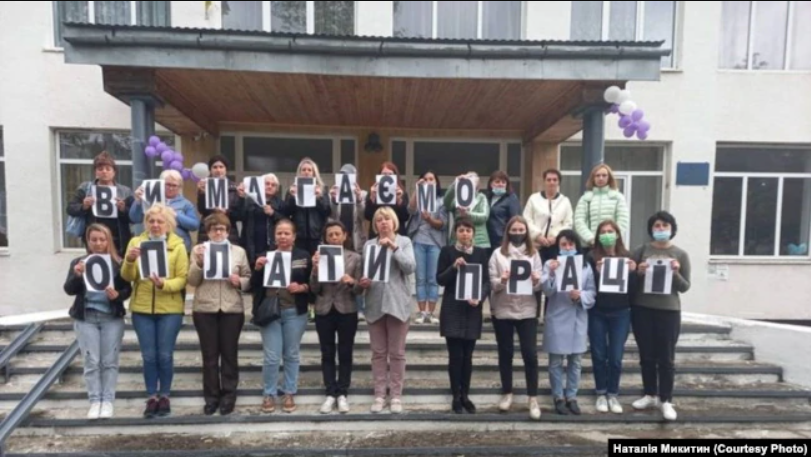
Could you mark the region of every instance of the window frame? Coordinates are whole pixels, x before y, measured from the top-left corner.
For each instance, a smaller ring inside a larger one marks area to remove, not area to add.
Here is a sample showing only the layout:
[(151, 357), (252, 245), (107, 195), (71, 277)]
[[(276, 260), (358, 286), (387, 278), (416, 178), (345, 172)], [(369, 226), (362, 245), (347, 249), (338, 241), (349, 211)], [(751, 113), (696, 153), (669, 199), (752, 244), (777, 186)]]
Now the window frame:
[[(52, 13), (51, 17), (54, 22), (50, 27), (52, 36), (51, 42), (55, 49), (62, 50), (63, 46), (59, 44), (60, 39), (57, 35), (56, 30), (56, 23), (59, 19), (58, 14), (59, 14), (57, 2), (56, 0), (51, 2), (52, 9)], [(138, 0), (130, 0), (130, 26), (138, 26), (138, 12), (137, 8)], [(87, 0), (88, 6), (88, 10), (87, 24), (95, 24), (95, 0)], [(172, 27), (171, 8), (171, 2), (167, 3), (169, 7), (169, 27)]]
[[(527, 23), (527, 1), (521, 1), (520, 9), (521, 13), (519, 28), (519, 36), (518, 40), (522, 40), (526, 39)], [(430, 39), (438, 39), (438, 7), (439, 1), (432, 1), (431, 18), (431, 35)], [(484, 1), (477, 1), (477, 22), (476, 27), (477, 33), (475, 39), (483, 39), (484, 23), (483, 11), (484, 5)], [(391, 35), (393, 38), (395, 29), (394, 20), (392, 20), (392, 28)], [(392, 2), (392, 19), (394, 11)]]
[[(5, 134), (4, 136), (3, 126), (0, 126), (0, 148), (3, 152), (3, 154), (0, 154), (0, 163), (6, 164), (6, 158), (4, 142)], [(7, 167), (4, 167), (4, 172), (7, 176), (4, 176), (4, 180), (6, 187), (4, 191), (6, 196), (6, 220), (7, 224), (6, 229), (8, 230), (8, 188), (7, 177), (8, 173)], [(10, 239), (8, 239), (8, 245), (6, 246), (0, 246), (0, 255), (6, 255), (9, 253), (10, 243)], [(8, 238), (8, 231), (6, 234), (7, 238)]]
[[(273, 32), (271, 25), (272, 21), (272, 1), (261, 1), (262, 26), (261, 31), (266, 32)], [(306, 29), (305, 34), (315, 34), (315, 1), (305, 1), (306, 7)], [(359, 8), (358, 1), (352, 1), (354, 10), (353, 15), (354, 21), (352, 35), (357, 35), (358, 25), (358, 16)], [(219, 26), (224, 29), (223, 25)]]
[[(725, 172), (713, 171), (713, 189), (715, 185), (715, 178), (732, 178), (741, 179), (741, 213), (739, 231), (738, 254), (734, 255), (727, 254), (719, 255), (712, 254), (710, 241), (710, 260), (753, 260), (762, 259), (785, 260), (811, 260), (811, 248), (807, 254), (802, 256), (794, 255), (781, 255), (780, 251), (782, 236), (782, 216), (784, 193), (784, 184), (786, 179), (811, 179), (811, 173), (761, 172)], [(748, 193), (748, 183), (750, 178), (759, 179), (778, 179), (775, 221), (775, 238), (773, 255), (749, 255), (745, 254)], [(769, 145), (755, 144), (718, 144), (716, 148), (716, 155), (719, 150), (727, 148), (742, 149), (762, 149), (770, 147)], [(783, 149), (795, 149), (809, 152), (809, 160), (811, 160), (811, 148), (803, 145), (779, 145)], [(808, 228), (809, 239), (811, 242), (811, 223)], [(709, 218), (712, 224), (712, 210)], [(709, 233), (712, 239), (712, 227)]]

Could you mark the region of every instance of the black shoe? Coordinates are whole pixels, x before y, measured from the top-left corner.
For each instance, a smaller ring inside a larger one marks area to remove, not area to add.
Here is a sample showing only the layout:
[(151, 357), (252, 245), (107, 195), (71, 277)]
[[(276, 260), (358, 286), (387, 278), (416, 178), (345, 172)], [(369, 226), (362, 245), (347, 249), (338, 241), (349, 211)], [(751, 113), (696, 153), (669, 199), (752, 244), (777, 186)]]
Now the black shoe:
[(555, 400), (555, 411), (560, 415), (569, 415), (570, 413), (568, 409), (567, 410), (566, 402), (561, 399), (557, 399), (559, 400)]
[(204, 409), (204, 413), (207, 417), (212, 415), (218, 410), (219, 406), (217, 403), (209, 403), (205, 405)]
[(456, 397), (455, 397), (452, 403), (452, 411), (457, 414), (464, 414), (465, 412), (460, 398)]
[(158, 409), (158, 400), (154, 398), (150, 398), (147, 402), (146, 407), (143, 414), (144, 418), (150, 419), (155, 417)]
[(225, 404), (221, 406), (220, 411), (221, 416), (226, 416), (230, 414), (234, 411), (235, 407), (234, 405), (229, 404)]
[(578, 404), (576, 400), (570, 400), (572, 401), (567, 401), (567, 405), (570, 411), (575, 415), (581, 415), (581, 411)]
[(476, 412), (476, 408), (475, 404), (471, 401), (467, 395), (466, 395), (462, 397), (461, 402), (464, 409), (470, 414), (475, 414)]
[(168, 397), (161, 397), (159, 401), (158, 400), (158, 405), (156, 415), (159, 417), (165, 417), (170, 415), (171, 413), (170, 401)]

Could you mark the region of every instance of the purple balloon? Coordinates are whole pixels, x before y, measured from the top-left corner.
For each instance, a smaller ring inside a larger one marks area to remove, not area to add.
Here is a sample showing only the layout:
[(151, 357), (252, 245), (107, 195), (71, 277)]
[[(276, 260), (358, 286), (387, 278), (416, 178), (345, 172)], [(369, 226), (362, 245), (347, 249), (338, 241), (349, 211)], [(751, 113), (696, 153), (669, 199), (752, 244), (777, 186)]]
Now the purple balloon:
[(157, 152), (162, 154), (164, 152), (170, 149), (169, 148), (165, 143), (164, 143), (162, 142), (155, 146)]
[(167, 150), (168, 151), (164, 151), (161, 155), (161, 159), (165, 166), (169, 164), (174, 161), (174, 155), (171, 151)]
[(173, 161), (169, 166), (170, 169), (174, 170), (179, 171), (183, 170), (183, 165), (181, 162), (177, 161)]
[(615, 104), (612, 104), (609, 109), (610, 112), (615, 114), (619, 113), (619, 105)]
[(191, 173), (190, 177), (192, 181), (196, 183), (200, 181), (200, 178), (195, 175), (194, 173)]
[(179, 152), (174, 152), (174, 161), (177, 161), (182, 163), (184, 158), (182, 154)]
[(636, 109), (631, 115), (633, 121), (637, 122), (641, 120), (644, 116), (644, 111), (640, 109)]
[(631, 138), (636, 132), (636, 127), (633, 123), (623, 130), (623, 133), (626, 138)]
[(159, 137), (152, 135), (149, 139), (149, 145), (153, 147), (156, 147), (161, 141)]
[(636, 134), (638, 139), (641, 140), (645, 140), (648, 138), (648, 134), (646, 131), (638, 130)]
[(618, 126), (623, 129), (628, 128), (633, 122), (630, 116), (622, 116), (618, 122)]
[(651, 125), (648, 121), (644, 120), (640, 120), (636, 125), (637, 125), (637, 129), (638, 131), (642, 131), (647, 133), (650, 129)]
[(190, 179), (192, 174), (190, 169), (186, 168), (185, 168), (181, 170), (181, 175), (185, 181)]
[(147, 157), (152, 158), (156, 157), (158, 154), (156, 150), (153, 146), (147, 146), (144, 152)]

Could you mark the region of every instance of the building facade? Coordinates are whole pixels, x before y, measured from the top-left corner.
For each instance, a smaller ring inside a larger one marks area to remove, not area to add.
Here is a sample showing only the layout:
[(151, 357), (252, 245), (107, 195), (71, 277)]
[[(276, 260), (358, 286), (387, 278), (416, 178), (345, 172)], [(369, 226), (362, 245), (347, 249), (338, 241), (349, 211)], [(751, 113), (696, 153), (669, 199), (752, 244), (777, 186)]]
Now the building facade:
[[(631, 209), (630, 245), (644, 242), (646, 217), (664, 207), (680, 220), (676, 243), (690, 253), (693, 265), (692, 289), (683, 306), (688, 311), (758, 319), (811, 319), (803, 298), (809, 294), (811, 213), (811, 37), (801, 32), (811, 27), (811, 2), (420, 2), (8, 2), (0, 5), (0, 180), (0, 288), (0, 314), (67, 306), (60, 289), (68, 258), (78, 253), (76, 242), (64, 236), (65, 205), (79, 183), (92, 177), (92, 157), (104, 148), (119, 158), (122, 182), (132, 182), (131, 109), (114, 96), (115, 68), (66, 63), (65, 22), (278, 32), (377, 37), (420, 37), (430, 39), (663, 41), (671, 55), (661, 57), (660, 81), (629, 81), (627, 87), (653, 126), (647, 141), (625, 140), (613, 114), (605, 117), (605, 161), (615, 169)], [(197, 91), (193, 106), (184, 107), (195, 125), (167, 122), (155, 128), (187, 157), (203, 160), (217, 152), (231, 158), (234, 178), (273, 171), (288, 185), (302, 156), (314, 157), (328, 183), (343, 162), (357, 163), (366, 186), (383, 159), (395, 162), (411, 186), (422, 171), (433, 168), (445, 183), (470, 168), (485, 176), (497, 168), (507, 171), (523, 200), (540, 189), (542, 169), (558, 166), (564, 175), (563, 192), (576, 203), (581, 187), (582, 147), (580, 128), (554, 135), (530, 135), (512, 125), (535, 110), (542, 120), (545, 98), (528, 107), (520, 102), (533, 97), (534, 85), (504, 87), (503, 96), (470, 80), (464, 90), (435, 84), (416, 94), (447, 98), (444, 112), (420, 113), (424, 99), (400, 96), (394, 113), (380, 112), (387, 103), (374, 80), (298, 76), (263, 86), (243, 74), (240, 79), (220, 78), (213, 68), (202, 80), (167, 71), (160, 80), (187, 94)], [(709, 181), (685, 186), (679, 164), (707, 164)], [(285, 110), (271, 112), (249, 105), (252, 99), (273, 99)], [(369, 154), (365, 147), (374, 132), (384, 151)]]

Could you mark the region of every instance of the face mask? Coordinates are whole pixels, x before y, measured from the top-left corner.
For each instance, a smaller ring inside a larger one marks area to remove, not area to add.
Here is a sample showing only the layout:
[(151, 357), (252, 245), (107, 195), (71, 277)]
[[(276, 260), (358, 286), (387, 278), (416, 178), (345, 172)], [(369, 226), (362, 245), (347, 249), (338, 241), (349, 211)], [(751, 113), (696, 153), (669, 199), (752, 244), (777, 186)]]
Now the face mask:
[(163, 235), (156, 237), (150, 234), (148, 238), (152, 241), (166, 241), (167, 237), (166, 235)]
[(664, 241), (669, 241), (671, 238), (671, 231), (667, 230), (668, 231), (654, 231), (653, 233), (653, 237), (655, 241), (663, 242)]
[(565, 250), (561, 249), (559, 252), (559, 255), (562, 256), (573, 256), (577, 255), (577, 250)]
[(527, 237), (526, 234), (509, 234), (509, 240), (512, 245), (517, 247), (525, 243)]
[(219, 241), (209, 240), (210, 244), (215, 245), (224, 245), (228, 243), (228, 240), (226, 239), (222, 241)]
[(600, 244), (606, 247), (612, 247), (616, 245), (617, 237), (616, 233), (607, 233), (599, 235)]
[(506, 193), (506, 189), (504, 188), (493, 188), (492, 191), (495, 196), (502, 196)]

